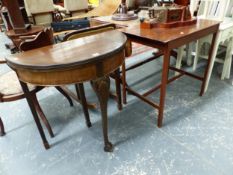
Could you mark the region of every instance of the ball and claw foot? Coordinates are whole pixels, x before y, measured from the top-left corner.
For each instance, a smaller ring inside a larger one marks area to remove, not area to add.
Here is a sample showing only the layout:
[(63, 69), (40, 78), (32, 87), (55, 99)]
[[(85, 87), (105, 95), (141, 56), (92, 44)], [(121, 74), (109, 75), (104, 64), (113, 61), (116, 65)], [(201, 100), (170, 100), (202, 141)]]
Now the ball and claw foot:
[(113, 152), (114, 147), (113, 146), (111, 142), (109, 142), (105, 144), (104, 149), (105, 152)]

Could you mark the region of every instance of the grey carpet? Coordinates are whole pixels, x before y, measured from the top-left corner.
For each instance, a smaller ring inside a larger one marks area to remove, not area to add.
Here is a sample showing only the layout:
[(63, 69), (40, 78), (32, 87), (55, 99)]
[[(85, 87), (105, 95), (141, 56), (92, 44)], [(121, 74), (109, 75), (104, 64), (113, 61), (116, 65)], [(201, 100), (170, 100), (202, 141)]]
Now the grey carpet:
[[(167, 89), (166, 103), (164, 117), (164, 126), (160, 129), (156, 128), (157, 111), (139, 100), (129, 95), (128, 98), (129, 102), (120, 113), (117, 109), (115, 101), (109, 100), (109, 137), (115, 148), (113, 153), (104, 153), (103, 148), (103, 143), (101, 129), (101, 119), (99, 110), (89, 110), (93, 126), (88, 129), (85, 125), (84, 117), (81, 106), (77, 104), (71, 108), (65, 98), (52, 88), (45, 89), (38, 94), (39, 101), (55, 133), (55, 138), (51, 139), (45, 132), (52, 148), (46, 151), (43, 146), (28, 106), (25, 100), (0, 104), (0, 114), (4, 122), (7, 134), (0, 138), (0, 175), (71, 175), (185, 175), (232, 175), (233, 168), (233, 87), (230, 80), (221, 81), (216, 65), (214, 70), (207, 93), (203, 97), (199, 97), (200, 82), (187, 77), (182, 78), (169, 85)], [(160, 80), (161, 59), (150, 63), (136, 70), (128, 72), (127, 77), (129, 84), (139, 91), (143, 92)], [(0, 35), (0, 57), (8, 54), (3, 44), (9, 42), (1, 32)], [(87, 82), (85, 86), (88, 100), (96, 103), (96, 97)], [(10, 69), (5, 65), (0, 67), (2, 73)], [(158, 100), (158, 93), (151, 94), (151, 99)], [(202, 73), (202, 67), (197, 72)]]

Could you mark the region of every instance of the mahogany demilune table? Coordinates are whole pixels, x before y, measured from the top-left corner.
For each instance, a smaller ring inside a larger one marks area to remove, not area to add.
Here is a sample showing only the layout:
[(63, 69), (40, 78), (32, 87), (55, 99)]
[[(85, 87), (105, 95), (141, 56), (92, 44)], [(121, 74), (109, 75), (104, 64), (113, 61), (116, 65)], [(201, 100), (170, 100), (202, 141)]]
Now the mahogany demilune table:
[(91, 81), (92, 86), (96, 93), (99, 100), (102, 116), (102, 122), (104, 141), (104, 151), (112, 151), (113, 147), (111, 143), (108, 139), (107, 103), (109, 95), (110, 80), (108, 75), (112, 72), (118, 70), (123, 63), (125, 58), (124, 49), (125, 51), (126, 36), (122, 33), (118, 31), (110, 31), (95, 35), (86, 37), (44, 47), (13, 55), (7, 58), (7, 64), (16, 71), (26, 98), (29, 105), (44, 145), (47, 150), (50, 147), (42, 128), (32, 100), (32, 97), (28, 89), (27, 83), (34, 84), (40, 86), (52, 86), (74, 84), (86, 81)]

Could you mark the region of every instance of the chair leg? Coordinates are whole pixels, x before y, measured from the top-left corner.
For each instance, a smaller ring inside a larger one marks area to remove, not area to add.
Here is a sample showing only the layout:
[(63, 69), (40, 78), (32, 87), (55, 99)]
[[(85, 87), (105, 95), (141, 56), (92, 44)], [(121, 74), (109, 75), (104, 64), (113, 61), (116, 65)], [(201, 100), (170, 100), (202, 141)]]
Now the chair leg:
[(231, 70), (232, 60), (232, 55), (230, 55), (229, 63), (228, 66), (228, 70), (226, 76), (227, 79), (230, 79)]
[(5, 134), (4, 126), (2, 120), (0, 116), (0, 136), (4, 136)]
[(193, 43), (190, 43), (186, 45), (187, 49), (186, 53), (187, 61), (187, 65), (190, 66), (192, 65), (192, 49)]
[(62, 95), (66, 97), (69, 102), (70, 106), (73, 106), (73, 102), (69, 95), (60, 87), (59, 86), (55, 86), (55, 87)]
[(207, 91), (209, 84), (210, 78), (212, 74), (213, 67), (215, 62), (216, 57), (219, 44), (219, 32), (216, 36), (215, 42), (213, 47), (211, 60), (210, 62), (209, 69), (207, 73), (206, 83), (204, 91), (205, 92)]
[(89, 115), (87, 103), (86, 99), (85, 94), (83, 83), (78, 83), (80, 84), (75, 84), (75, 86), (77, 94), (80, 98), (84, 114), (86, 122), (87, 127), (91, 127), (92, 126)]
[(35, 106), (37, 112), (39, 116), (45, 125), (50, 135), (50, 137), (54, 137), (54, 134), (50, 125), (40, 105), (37, 99), (36, 94), (33, 94), (32, 97), (33, 102)]
[(225, 78), (229, 79), (230, 77), (230, 72), (232, 60), (232, 54), (231, 56), (232, 52), (232, 41), (230, 41), (227, 47), (226, 54), (223, 66), (223, 72), (222, 70), (221, 80), (225, 80), (223, 79)]
[(126, 106), (127, 102), (126, 87), (126, 72), (125, 61), (122, 65), (122, 87), (123, 91), (122, 89), (123, 93), (123, 102)]
[[(176, 68), (180, 69), (181, 68), (181, 64), (184, 50), (185, 46), (182, 46), (178, 48), (177, 55)], [(175, 72), (175, 76), (179, 75), (180, 73), (179, 72)]]
[(197, 63), (199, 58), (199, 53), (201, 49), (201, 44), (200, 40), (197, 40), (196, 46), (195, 57), (194, 56), (193, 70), (195, 71), (197, 67)]
[(120, 77), (120, 70), (118, 69), (114, 72), (115, 74), (115, 80), (116, 90), (117, 98), (118, 110), (122, 110), (122, 103), (121, 92)]
[(229, 62), (227, 56), (226, 56), (224, 61), (223, 66), (221, 77), (221, 80), (224, 80), (226, 77), (227, 72), (229, 67), (228, 63), (229, 65)]
[(25, 97), (27, 101), (33, 116), (35, 122), (37, 127), (42, 140), (44, 145), (45, 149), (49, 149), (50, 147), (50, 146), (47, 140), (42, 127), (39, 119), (38, 116), (35, 106), (35, 104), (34, 104), (32, 95), (28, 88), (27, 84), (21, 81), (20, 82), (21, 86), (25, 95)]
[(79, 90), (78, 85), (75, 85), (76, 92), (77, 94), (77, 98), (81, 101), (80, 93)]
[(226, 76), (227, 79), (230, 79), (231, 70), (232, 62), (233, 54), (232, 56), (233, 50), (233, 39), (232, 37), (230, 44), (229, 42), (230, 48), (230, 49), (228, 53), (229, 53), (229, 59), (228, 68)]

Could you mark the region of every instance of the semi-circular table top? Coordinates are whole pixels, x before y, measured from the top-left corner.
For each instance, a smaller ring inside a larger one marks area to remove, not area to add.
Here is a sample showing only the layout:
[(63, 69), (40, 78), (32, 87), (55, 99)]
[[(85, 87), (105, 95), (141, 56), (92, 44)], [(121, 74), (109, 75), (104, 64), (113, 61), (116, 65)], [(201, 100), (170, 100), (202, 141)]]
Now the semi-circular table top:
[(68, 41), (61, 43), (48, 46), (8, 56), (6, 59), (9, 66), (14, 68), (18, 68), (38, 70), (47, 70), (71, 67), (74, 66), (81, 65), (107, 58), (115, 53), (119, 52), (125, 45), (127, 38), (123, 33), (113, 30), (115, 31), (110, 31), (90, 36), (85, 37), (78, 39)]
[(12, 55), (6, 58), (8, 66), (15, 70), (20, 81), (41, 86), (51, 86), (71, 84), (93, 80), (108, 75), (120, 67), (123, 63), (125, 58), (125, 46), (127, 38), (122, 32), (114, 30), (94, 35), (72, 40), (28, 51)]

